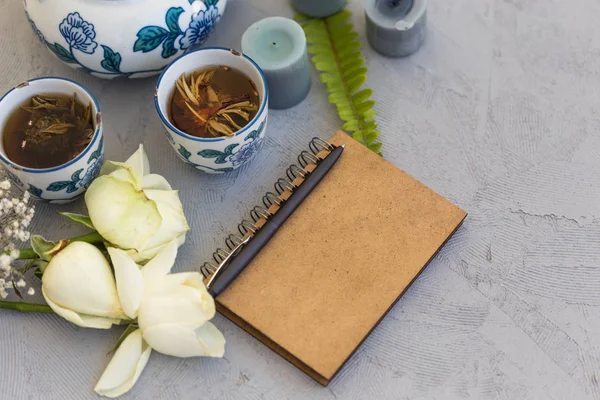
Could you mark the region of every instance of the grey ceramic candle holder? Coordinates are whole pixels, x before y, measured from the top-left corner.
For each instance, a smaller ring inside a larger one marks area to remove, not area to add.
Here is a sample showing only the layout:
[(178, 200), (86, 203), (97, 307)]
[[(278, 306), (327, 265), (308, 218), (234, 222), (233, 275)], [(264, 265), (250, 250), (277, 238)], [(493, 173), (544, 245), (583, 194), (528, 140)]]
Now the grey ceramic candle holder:
[(407, 56), (417, 51), (425, 39), (426, 23), (427, 0), (366, 0), (365, 5), (365, 11), (367, 30), (367, 37), (370, 44), (377, 52), (390, 57), (402, 57)]

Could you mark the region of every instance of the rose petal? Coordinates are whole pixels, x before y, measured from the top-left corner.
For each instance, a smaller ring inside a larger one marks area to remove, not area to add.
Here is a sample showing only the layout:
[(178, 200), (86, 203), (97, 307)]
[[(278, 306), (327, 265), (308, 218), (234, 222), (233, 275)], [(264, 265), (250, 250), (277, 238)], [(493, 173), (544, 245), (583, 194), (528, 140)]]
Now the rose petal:
[(133, 168), (133, 172), (137, 179), (141, 182), (144, 176), (150, 174), (150, 167), (148, 158), (145, 152), (142, 144), (140, 144), (138, 150), (133, 154), (129, 158), (125, 163)]
[(154, 201), (162, 218), (162, 223), (154, 236), (150, 239), (146, 245), (148, 249), (159, 245), (168, 243), (174, 238), (186, 233), (190, 228), (183, 211), (182, 205), (179, 199), (177, 191), (151, 190), (144, 190), (144, 194), (151, 200)]
[(119, 324), (121, 319), (94, 316), (78, 313), (61, 307), (52, 301), (47, 295), (43, 287), (42, 288), (42, 293), (47, 303), (57, 315), (78, 326), (86, 328), (105, 329), (110, 329), (113, 324)]
[(117, 290), (122, 308), (125, 314), (132, 319), (136, 318), (139, 306), (142, 300), (144, 289), (144, 279), (138, 265), (122, 250), (111, 247), (107, 248), (114, 267)]
[(224, 353), (225, 339), (219, 330), (212, 323), (208, 322), (195, 330), (176, 324), (164, 324), (153, 327), (143, 331), (143, 337), (153, 349), (164, 354), (179, 357), (209, 356), (210, 357), (222, 357)]
[(142, 189), (147, 190), (160, 190), (171, 191), (172, 188), (166, 179), (160, 175), (154, 174), (144, 175), (142, 182)]
[(154, 326), (165, 324), (178, 324), (186, 326), (192, 329), (200, 326), (213, 317), (215, 312), (214, 300), (209, 294), (188, 286), (178, 285), (175, 290), (163, 296), (155, 296), (146, 294), (140, 308), (138, 315), (138, 322), (141, 329), (145, 330)]
[(110, 265), (100, 250), (88, 243), (82, 242), (73, 242), (53, 257), (44, 272), (42, 279), (42, 285), (49, 299), (61, 307), (77, 313), (112, 318), (125, 318), (122, 311), (112, 271)]
[(152, 348), (143, 341), (141, 331), (138, 329), (127, 336), (116, 351), (113, 357), (106, 368), (94, 389), (100, 395), (112, 398), (120, 396), (130, 390), (134, 385), (138, 379), (146, 365), (150, 356)]
[(145, 248), (148, 242), (156, 233), (163, 222), (155, 202), (147, 198), (143, 192), (137, 191), (130, 183), (119, 180), (111, 176), (103, 176), (93, 181), (85, 195), (85, 199), (89, 214), (96, 229), (107, 241), (123, 249), (134, 249), (139, 250)]
[(171, 270), (175, 262), (176, 257), (179, 244), (175, 239), (161, 249), (159, 253), (144, 266), (141, 270), (142, 275), (145, 283), (149, 286), (153, 285), (156, 280), (162, 280)]
[[(155, 247), (150, 248), (146, 248), (140, 252), (133, 250), (128, 250), (129, 256), (137, 263), (142, 263), (149, 260), (153, 258), (164, 248), (165, 244), (160, 245)], [(184, 233), (175, 239), (179, 247), (185, 243), (186, 234)]]

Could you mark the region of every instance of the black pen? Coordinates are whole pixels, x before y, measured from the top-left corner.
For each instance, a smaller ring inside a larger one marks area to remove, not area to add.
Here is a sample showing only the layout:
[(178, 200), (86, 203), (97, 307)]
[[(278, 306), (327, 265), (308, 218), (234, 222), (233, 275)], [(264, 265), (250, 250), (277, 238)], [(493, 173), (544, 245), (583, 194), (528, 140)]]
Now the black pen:
[(295, 210), (308, 196), (338, 160), (344, 149), (344, 144), (336, 148), (317, 164), (314, 170), (308, 174), (302, 183), (295, 188), (292, 194), (253, 236), (246, 237), (220, 264), (207, 283), (207, 289), (214, 298), (223, 291), (244, 269), (275, 234), (282, 225)]

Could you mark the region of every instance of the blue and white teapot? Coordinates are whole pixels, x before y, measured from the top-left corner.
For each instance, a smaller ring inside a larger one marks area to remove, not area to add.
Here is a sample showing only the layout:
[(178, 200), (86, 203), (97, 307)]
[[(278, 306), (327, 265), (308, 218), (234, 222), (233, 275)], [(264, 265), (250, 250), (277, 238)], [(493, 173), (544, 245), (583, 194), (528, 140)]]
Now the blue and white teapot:
[(62, 61), (71, 67), (80, 69), (99, 77), (109, 79), (120, 77), (142, 78), (158, 74), (168, 63), (191, 47), (202, 44), (209, 36), (225, 11), (227, 0), (24, 0), (25, 11), (34, 31), (47, 48)]

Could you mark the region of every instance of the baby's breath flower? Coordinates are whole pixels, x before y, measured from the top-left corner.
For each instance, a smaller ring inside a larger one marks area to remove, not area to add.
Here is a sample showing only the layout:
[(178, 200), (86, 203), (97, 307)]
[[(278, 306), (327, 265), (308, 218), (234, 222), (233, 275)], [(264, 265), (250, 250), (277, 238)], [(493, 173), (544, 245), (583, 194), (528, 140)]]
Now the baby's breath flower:
[[(14, 261), (18, 259), (20, 253), (17, 247), (21, 247), (30, 239), (30, 233), (27, 229), (35, 213), (35, 206), (29, 205), (30, 199), (30, 193), (24, 192), (20, 197), (13, 194), (11, 182), (2, 176), (0, 168), (0, 228), (0, 271), (0, 298), (5, 298), (9, 295), (7, 290), (13, 289), (13, 285), (19, 288), (25, 288), (27, 284), (23, 277), (22, 273), (18, 271), (14, 265)], [(35, 294), (35, 289), (29, 288), (27, 294)]]

